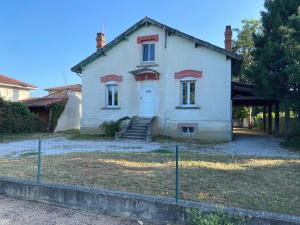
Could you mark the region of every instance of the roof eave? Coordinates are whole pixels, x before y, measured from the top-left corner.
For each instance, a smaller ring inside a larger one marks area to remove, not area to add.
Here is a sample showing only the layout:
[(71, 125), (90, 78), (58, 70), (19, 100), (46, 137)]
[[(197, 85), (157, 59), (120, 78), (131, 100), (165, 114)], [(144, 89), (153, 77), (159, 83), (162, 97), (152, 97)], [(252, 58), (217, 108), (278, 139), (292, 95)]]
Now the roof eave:
[(177, 34), (177, 35), (181, 37), (189, 40), (200, 46), (206, 47), (210, 49), (225, 55), (233, 59), (238, 60), (242, 60), (241, 56), (232, 52), (199, 39), (192, 36), (184, 33), (178, 30), (165, 25), (152, 19), (148, 17), (144, 18), (122, 33), (101, 49), (99, 49), (91, 55), (86, 58), (71, 68), (71, 71), (81, 75), (82, 72), (84, 67), (106, 53), (109, 50), (121, 41), (125, 39), (132, 33), (138, 29), (145, 24), (151, 24), (156, 26), (168, 32)]

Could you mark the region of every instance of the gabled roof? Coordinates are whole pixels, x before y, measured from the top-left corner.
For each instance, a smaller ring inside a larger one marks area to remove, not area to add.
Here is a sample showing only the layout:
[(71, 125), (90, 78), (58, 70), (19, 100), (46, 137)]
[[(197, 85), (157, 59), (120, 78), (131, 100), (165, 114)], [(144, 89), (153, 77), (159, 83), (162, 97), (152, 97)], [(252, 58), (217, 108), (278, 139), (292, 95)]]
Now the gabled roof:
[(101, 49), (99, 49), (94, 53), (73, 67), (72, 66), (71, 71), (78, 73), (82, 72), (83, 67), (87, 65), (106, 53), (107, 52), (112, 48), (123, 40), (127, 39), (128, 36), (140, 28), (145, 25), (153, 25), (162, 29), (166, 31), (168, 35), (172, 35), (173, 34), (179, 36), (183, 38), (191, 41), (195, 43), (195, 45), (202, 46), (225, 55), (233, 59), (240, 60), (242, 59), (242, 57), (234, 53), (223, 48), (219, 47), (197, 38), (170, 27), (154, 20), (148, 17), (145, 17), (145, 18), (141, 20), (125, 31), (110, 42)]
[(33, 85), (17, 80), (4, 75), (1, 75), (0, 73), (0, 85), (10, 86), (13, 87), (17, 87), (26, 89), (30, 89), (34, 90), (38, 88), (37, 87)]
[(76, 92), (80, 92), (81, 90), (81, 85), (79, 84), (71, 84), (73, 85), (68, 85), (62, 86), (52, 87), (44, 89), (46, 91), (56, 92), (61, 91), (68, 90)]

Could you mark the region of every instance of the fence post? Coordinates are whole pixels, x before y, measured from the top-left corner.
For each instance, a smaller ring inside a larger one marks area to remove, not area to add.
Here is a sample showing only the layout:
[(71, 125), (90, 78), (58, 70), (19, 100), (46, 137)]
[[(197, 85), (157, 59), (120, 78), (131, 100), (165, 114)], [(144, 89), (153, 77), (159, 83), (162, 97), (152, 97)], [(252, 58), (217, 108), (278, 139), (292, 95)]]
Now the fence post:
[(37, 170), (37, 183), (40, 183), (40, 177), (41, 161), (41, 139), (39, 136), (38, 143), (38, 155)]
[(179, 196), (179, 152), (178, 145), (176, 145), (176, 183), (175, 181), (176, 185), (175, 183), (176, 187), (175, 198), (176, 202), (178, 202)]

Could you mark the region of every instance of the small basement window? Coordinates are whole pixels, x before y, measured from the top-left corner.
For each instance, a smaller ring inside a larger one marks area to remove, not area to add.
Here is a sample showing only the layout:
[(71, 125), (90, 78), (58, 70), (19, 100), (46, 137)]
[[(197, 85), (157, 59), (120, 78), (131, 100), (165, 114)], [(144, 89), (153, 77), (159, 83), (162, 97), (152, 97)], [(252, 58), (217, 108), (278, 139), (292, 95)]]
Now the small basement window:
[(182, 127), (181, 130), (181, 132), (183, 136), (187, 136), (194, 135), (194, 127)]

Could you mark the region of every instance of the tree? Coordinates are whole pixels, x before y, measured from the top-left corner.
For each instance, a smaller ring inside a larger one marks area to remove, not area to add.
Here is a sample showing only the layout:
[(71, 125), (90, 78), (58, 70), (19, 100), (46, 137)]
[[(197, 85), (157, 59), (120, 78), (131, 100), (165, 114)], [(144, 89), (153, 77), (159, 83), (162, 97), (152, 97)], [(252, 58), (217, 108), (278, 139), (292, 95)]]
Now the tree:
[(281, 101), (285, 111), (286, 117), (286, 137), (288, 140), (290, 134), (289, 127), (289, 117), (290, 111), (295, 104), (295, 100), (299, 97), (299, 15), (300, 0), (265, 0), (265, 5), (266, 11), (261, 12), (262, 32), (254, 35), (254, 49), (251, 54), (253, 58), (253, 63), (247, 71), (247, 77), (251, 79), (256, 84), (257, 92), (270, 97), (277, 98)]
[(254, 42), (253, 38), (255, 34), (257, 34), (261, 33), (261, 25), (260, 21), (253, 19), (249, 20), (242, 20), (242, 28), (234, 28), (233, 31), (237, 33), (236, 38), (233, 42), (233, 47), (232, 49), (234, 52), (243, 56), (243, 62), (241, 68), (241, 70), (237, 79), (240, 82), (249, 83), (249, 80), (245, 71), (249, 70), (249, 68), (253, 63), (253, 58), (251, 54), (251, 53), (254, 49)]

